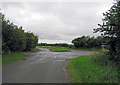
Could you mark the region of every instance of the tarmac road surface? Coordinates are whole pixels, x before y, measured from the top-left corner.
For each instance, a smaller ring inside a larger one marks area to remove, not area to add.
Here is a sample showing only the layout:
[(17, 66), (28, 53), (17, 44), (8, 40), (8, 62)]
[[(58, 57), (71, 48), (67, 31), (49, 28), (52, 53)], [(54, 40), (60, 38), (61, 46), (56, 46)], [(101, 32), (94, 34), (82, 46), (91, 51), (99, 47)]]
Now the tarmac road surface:
[(52, 52), (47, 49), (43, 48), (40, 48), (38, 52), (29, 54), (29, 56), (26, 60), (18, 61), (8, 65), (3, 66), (2, 73), (3, 74), (2, 77), (2, 82), (5, 83), (70, 83), (70, 79), (66, 71), (66, 66), (65, 64), (68, 59), (77, 57), (81, 55), (88, 55), (92, 53), (93, 52), (85, 51), (77, 51), (73, 50), (70, 52)]

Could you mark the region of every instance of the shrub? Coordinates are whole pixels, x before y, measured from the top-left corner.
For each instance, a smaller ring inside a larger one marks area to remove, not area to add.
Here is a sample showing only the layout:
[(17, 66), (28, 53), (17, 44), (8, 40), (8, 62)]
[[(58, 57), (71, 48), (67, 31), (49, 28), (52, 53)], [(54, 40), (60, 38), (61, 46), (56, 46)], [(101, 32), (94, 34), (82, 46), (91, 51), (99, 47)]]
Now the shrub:
[(109, 61), (108, 58), (108, 54), (107, 56), (108, 52), (106, 51), (102, 51), (98, 53), (95, 53), (91, 56), (94, 56), (92, 58), (94, 59), (91, 59), (95, 62), (99, 62), (97, 63), (104, 65), (108, 65)]

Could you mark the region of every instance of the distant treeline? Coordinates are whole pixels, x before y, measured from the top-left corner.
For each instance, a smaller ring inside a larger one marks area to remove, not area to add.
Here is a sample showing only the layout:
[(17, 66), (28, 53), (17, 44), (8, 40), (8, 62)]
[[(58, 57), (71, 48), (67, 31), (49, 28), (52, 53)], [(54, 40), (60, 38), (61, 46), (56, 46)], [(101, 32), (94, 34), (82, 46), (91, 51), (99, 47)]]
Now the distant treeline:
[(76, 48), (101, 48), (104, 43), (105, 43), (105, 39), (102, 39), (104, 38), (100, 36), (96, 37), (85, 36), (81, 36), (81, 37), (76, 38), (72, 40), (72, 42)]
[(37, 45), (42, 46), (56, 46), (69, 47), (82, 48), (102, 48), (102, 47), (105, 43), (105, 38), (101, 37), (102, 36), (94, 37), (86, 36), (83, 36), (76, 38), (72, 40), (73, 46), (72, 44), (62, 43), (50, 44), (44, 43), (40, 43)]
[(52, 44), (42, 43), (37, 44), (40, 46), (56, 46), (67, 47), (72, 46), (66, 43), (58, 43)]
[(0, 18), (2, 21), (2, 52), (5, 53), (19, 51), (29, 51), (35, 48), (37, 44), (38, 40), (38, 36), (37, 36), (34, 34), (30, 32), (25, 32), (22, 27), (23, 26), (17, 27), (19, 26), (15, 25), (8, 20), (7, 20), (3, 14), (0, 14), (0, 16), (3, 16)]

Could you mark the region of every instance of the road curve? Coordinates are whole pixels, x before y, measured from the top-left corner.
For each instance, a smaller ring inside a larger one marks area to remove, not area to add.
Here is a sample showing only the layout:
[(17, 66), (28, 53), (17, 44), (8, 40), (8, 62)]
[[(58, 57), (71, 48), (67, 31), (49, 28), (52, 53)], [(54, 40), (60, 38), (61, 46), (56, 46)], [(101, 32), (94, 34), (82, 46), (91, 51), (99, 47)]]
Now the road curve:
[(2, 73), (3, 74), (2, 78), (2, 82), (5, 83), (70, 83), (70, 80), (66, 71), (66, 69), (65, 64), (68, 59), (77, 57), (78, 56), (83, 55), (87, 55), (91, 54), (91, 52), (85, 51), (74, 51), (74, 50), (70, 52), (52, 52), (47, 49), (43, 48), (38, 49), (41, 51), (35, 53), (30, 56), (32, 57), (27, 57), (27, 59), (22, 61), (17, 62), (7, 65), (3, 66)]

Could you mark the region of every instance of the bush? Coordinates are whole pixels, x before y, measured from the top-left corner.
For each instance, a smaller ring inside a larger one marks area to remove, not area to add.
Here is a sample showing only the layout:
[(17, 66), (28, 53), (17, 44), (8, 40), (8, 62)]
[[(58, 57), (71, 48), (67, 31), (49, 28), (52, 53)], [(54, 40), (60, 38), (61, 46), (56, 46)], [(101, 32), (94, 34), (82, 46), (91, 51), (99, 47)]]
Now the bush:
[[(100, 51), (99, 53), (95, 53), (92, 55), (93, 57), (92, 56), (93, 60), (92, 58), (93, 61), (105, 66), (118, 66), (118, 63), (115, 62), (115, 60), (110, 59), (114, 57), (111, 57), (114, 55), (110, 55), (109, 52), (110, 51), (104, 51), (106, 50), (102, 51), (104, 50)], [(120, 60), (115, 59), (118, 61)], [(117, 58), (117, 57), (116, 56), (116, 58)]]
[(108, 65), (109, 61), (108, 58), (108, 54), (107, 56), (108, 52), (106, 51), (102, 51), (98, 53), (94, 53), (92, 56), (94, 56), (92, 58), (94, 59), (91, 59), (95, 62), (97, 62), (102, 65)]

